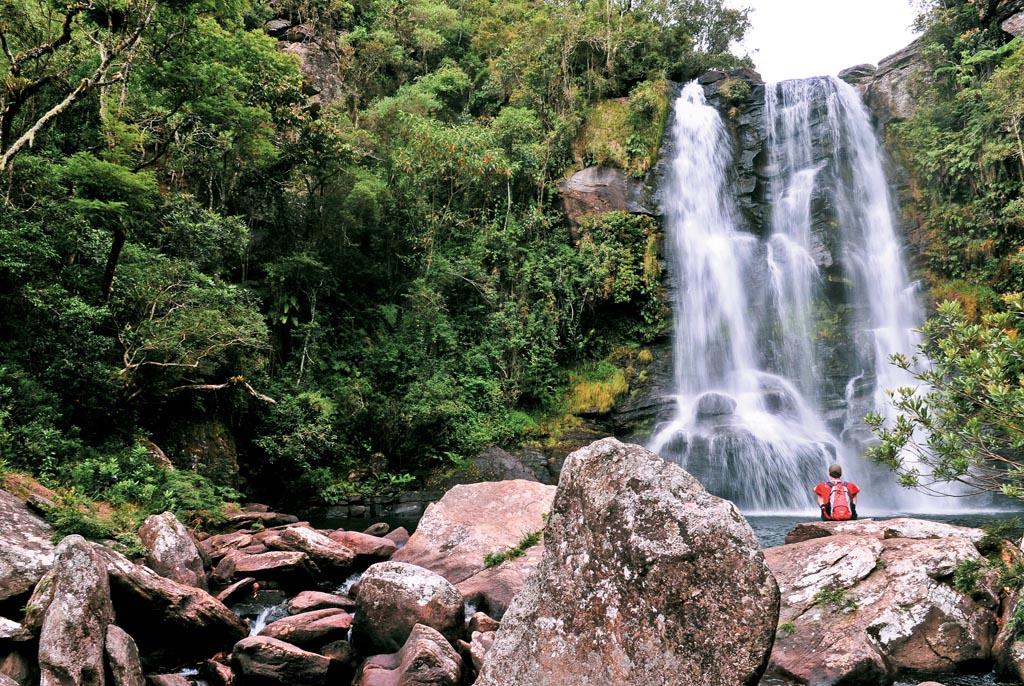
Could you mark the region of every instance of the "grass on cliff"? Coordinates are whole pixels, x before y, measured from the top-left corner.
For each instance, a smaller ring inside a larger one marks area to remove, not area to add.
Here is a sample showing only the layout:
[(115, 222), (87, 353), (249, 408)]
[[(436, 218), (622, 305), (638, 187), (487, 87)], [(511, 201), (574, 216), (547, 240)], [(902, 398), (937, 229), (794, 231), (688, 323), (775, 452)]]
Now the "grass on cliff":
[(602, 101), (594, 105), (588, 113), (583, 129), (574, 147), (574, 153), (578, 162), (584, 166), (602, 166), (619, 168), (636, 177), (642, 177), (656, 162), (665, 123), (669, 109), (669, 87), (667, 81), (646, 81), (637, 85), (630, 93), (629, 97)]

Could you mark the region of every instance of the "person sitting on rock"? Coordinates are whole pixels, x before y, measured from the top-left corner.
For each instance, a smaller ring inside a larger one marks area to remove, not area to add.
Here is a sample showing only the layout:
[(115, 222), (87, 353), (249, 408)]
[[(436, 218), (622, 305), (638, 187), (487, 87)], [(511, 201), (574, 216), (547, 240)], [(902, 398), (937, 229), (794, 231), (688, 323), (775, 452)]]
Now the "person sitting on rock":
[(860, 490), (856, 484), (842, 480), (842, 468), (838, 463), (832, 463), (828, 470), (829, 479), (818, 484), (814, 489), (821, 512), (821, 520), (846, 520), (857, 519), (856, 503), (858, 494)]

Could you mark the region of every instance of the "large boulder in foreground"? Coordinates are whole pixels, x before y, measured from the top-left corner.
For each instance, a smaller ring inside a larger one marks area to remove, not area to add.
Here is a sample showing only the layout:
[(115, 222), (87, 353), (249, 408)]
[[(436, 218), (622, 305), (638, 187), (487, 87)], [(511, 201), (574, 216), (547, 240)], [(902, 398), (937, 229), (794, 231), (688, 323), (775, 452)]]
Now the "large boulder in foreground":
[[(806, 683), (887, 683), (900, 674), (910, 672), (953, 672), (990, 658), (995, 635), (999, 593), (995, 571), (984, 569), (984, 561), (971, 539), (976, 535), (954, 530), (944, 537), (915, 537), (938, 531), (929, 525), (913, 526), (906, 519), (892, 522), (847, 522), (838, 534), (769, 549), (764, 553), (782, 591), (781, 627), (772, 654), (769, 673)], [(963, 587), (966, 574), (961, 574), (961, 591), (954, 586), (954, 573), (974, 568), (978, 573), (972, 589)], [(901, 537), (898, 532), (905, 531), (915, 538)]]
[(303, 650), (291, 644), (271, 637), (258, 636), (243, 639), (234, 646), (232, 654), (232, 664), (239, 684), (258, 684), (262, 686), (327, 686), (331, 663), (330, 658)]
[(52, 566), (55, 546), (51, 541), (53, 530), (47, 522), (29, 510), (23, 502), (10, 493), (0, 490), (0, 522), (4, 523), (0, 528), (0, 601), (29, 593), (35, 585)]
[(476, 686), (578, 686), (597, 684), (652, 686), (686, 683), (698, 686), (756, 685), (766, 665), (778, 617), (779, 591), (750, 527), (731, 503), (711, 495), (689, 474), (641, 447), (606, 438), (568, 456), (545, 530), (543, 562), (506, 612)]
[(440, 574), (457, 587), (463, 596), (494, 617), (500, 618), (516, 594), (539, 563), (542, 549), (538, 546), (527, 550), (526, 554), (489, 569), (483, 561), (486, 554), (504, 552), (519, 545), (525, 535), (541, 530), (555, 494), (555, 487), (523, 479), (454, 486), (437, 502), (429, 506), (408, 543), (394, 554), (392, 560), (416, 565)]
[(42, 624), (39, 643), (39, 664), (42, 684), (66, 686), (103, 686), (105, 682), (105, 645), (108, 626), (113, 622), (114, 613), (106, 568), (103, 560), (95, 551), (94, 546), (77, 534), (64, 538), (56, 549), (49, 601)]

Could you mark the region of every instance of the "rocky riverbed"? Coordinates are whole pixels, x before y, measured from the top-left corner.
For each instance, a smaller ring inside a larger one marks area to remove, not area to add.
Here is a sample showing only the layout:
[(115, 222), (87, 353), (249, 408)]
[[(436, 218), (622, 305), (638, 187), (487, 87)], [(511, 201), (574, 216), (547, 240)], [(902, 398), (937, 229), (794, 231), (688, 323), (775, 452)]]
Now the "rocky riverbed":
[(763, 551), (748, 523), (730, 502), (712, 496), (686, 472), (637, 446), (605, 438), (569, 456), (557, 488), (522, 479), (455, 486), (428, 508), (414, 535), (377, 524), (364, 531), (321, 529), (290, 516), (255, 507), (233, 516), (229, 530), (197, 540), (169, 513), (149, 518), (140, 533), (148, 551), (144, 559), (130, 560), (108, 547), (73, 535), (54, 545), (48, 525), (10, 493), (0, 494), (0, 686), (155, 685), (389, 686), (403, 684), (510, 686), (640, 685), (891, 684), (994, 669), (1016, 681), (1024, 672), (1024, 644), (1017, 640), (1018, 595), (1005, 570), (1020, 569), (1022, 554), (1014, 543), (989, 539), (981, 530), (913, 519), (799, 524), (783, 544)]

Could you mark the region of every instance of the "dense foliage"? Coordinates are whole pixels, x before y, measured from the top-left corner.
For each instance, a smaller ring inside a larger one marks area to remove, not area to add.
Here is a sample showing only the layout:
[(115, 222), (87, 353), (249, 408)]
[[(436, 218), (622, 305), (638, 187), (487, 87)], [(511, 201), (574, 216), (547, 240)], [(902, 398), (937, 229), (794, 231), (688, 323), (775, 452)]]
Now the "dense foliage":
[(890, 128), (892, 145), (910, 173), (910, 188), (905, 201), (922, 261), (921, 268), (935, 301), (947, 300), (923, 329), (924, 341), (917, 357), (904, 350), (893, 362), (913, 373), (915, 387), (889, 390), (900, 418), (887, 426), (878, 415), (868, 418), (882, 442), (872, 454), (897, 472), (904, 484), (929, 489), (938, 482), (959, 481), (973, 492), (994, 490), (1024, 498), (1024, 349), (1018, 339), (1022, 313), (1020, 294), (1024, 289), (1024, 42), (1001, 31), (996, 2), (946, 1), (934, 4), (922, 17), (922, 47), (928, 75), (919, 81), (921, 107), (911, 119)]
[(330, 498), (352, 490), (409, 481), (400, 474), (455, 464), (487, 444), (521, 441), (540, 416), (565, 411), (572, 370), (589, 368), (618, 348), (635, 351), (663, 331), (656, 223), (641, 217), (612, 214), (571, 231), (558, 208), (552, 183), (596, 155), (579, 141), (615, 98), (629, 98), (610, 118), (628, 139), (600, 159), (640, 175), (651, 165), (665, 111), (666, 80), (690, 78), (709, 67), (739, 64), (728, 48), (747, 28), (746, 15), (717, 0), (534, 2), (527, 0), (287, 0), (271, 5), (252, 0), (8, 0), (0, 7), (0, 192), (0, 461), (91, 497), (120, 493), (154, 501), (177, 492), (150, 475), (136, 488), (121, 465), (138, 464), (138, 446), (150, 439), (172, 451), (193, 421), (220, 421), (237, 443), (246, 488), (253, 496)]

